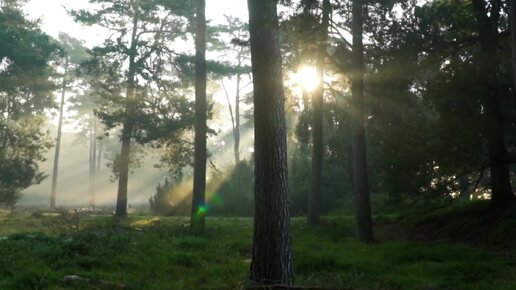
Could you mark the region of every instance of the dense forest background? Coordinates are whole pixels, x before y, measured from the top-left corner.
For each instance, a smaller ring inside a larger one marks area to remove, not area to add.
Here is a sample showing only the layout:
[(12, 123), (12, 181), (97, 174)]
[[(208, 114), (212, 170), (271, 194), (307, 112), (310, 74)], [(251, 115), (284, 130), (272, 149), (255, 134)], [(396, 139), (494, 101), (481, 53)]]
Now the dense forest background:
[[(113, 218), (114, 232), (144, 231), (140, 227), (157, 226), (143, 241), (161, 233), (160, 218), (134, 222), (142, 216), (160, 216), (174, 225), (167, 229), (188, 237), (227, 240), (210, 232), (210, 221), (222, 228), (225, 222), (247, 234), (252, 220), (252, 249), (240, 240), (229, 246), (249, 264), (251, 282), (273, 289), (293, 289), (295, 263), (301, 263), (303, 282), (310, 282), (310, 275), (320, 270), (343, 269), (346, 261), (309, 257), (292, 250), (292, 232), (327, 238), (330, 245), (356, 229), (357, 240), (368, 245), (398, 235), (400, 239), (421, 238), (430, 242), (443, 226), (449, 234), (456, 231), (466, 236), (452, 238), (469, 241), (480, 234), (490, 241), (482, 241), (508, 254), (504, 257), (513, 262), (512, 247), (500, 239), (513, 240), (516, 170), (516, 3), (502, 0), (370, 0), (247, 0), (246, 11), (233, 11), (219, 0), (216, 13), (209, 10), (205, 0), (90, 0), (62, 6), (67, 20), (81, 28), (73, 33), (43, 30), (44, 22), (28, 15), (32, 1), (0, 0), (0, 202), (2, 216), (33, 219), (56, 215), (63, 219), (59, 234), (80, 231), (82, 222), (101, 227), (89, 218)], [(117, 287), (121, 285), (78, 277), (79, 281)], [(324, 246), (307, 242), (307, 252), (316, 253)], [(496, 260), (495, 272), (514, 268)], [(184, 257), (186, 269), (195, 257)], [(222, 231), (220, 235), (248, 237)], [(82, 246), (95, 245), (95, 237)], [(509, 290), (514, 281), (503, 280)], [(399, 289), (381, 285), (373, 289)], [(185, 247), (195, 251), (195, 241)], [(324, 284), (324, 276), (315, 281)]]
[[(445, 200), (459, 195), (466, 199), (486, 199), (491, 195), (490, 168), (487, 115), (482, 86), (486, 77), (482, 62), (482, 48), (476, 19), (470, 3), (460, 1), (442, 2), (392, 1), (368, 4), (364, 27), (366, 125), (369, 180), (373, 199), (381, 199), (393, 204), (404, 199), (414, 200), (429, 198)], [(120, 150), (116, 123), (108, 118), (114, 118), (116, 102), (104, 96), (106, 88), (90, 79), (92, 74), (109, 72), (87, 72), (86, 62), (124, 52), (109, 52), (120, 38), (114, 34), (97, 48), (86, 48), (84, 43), (65, 35), (55, 40), (38, 30), (38, 24), (24, 19), (21, 3), (6, 1), (4, 5), (3, 84), (5, 122), (30, 119), (30, 128), (43, 133), (35, 140), (25, 140), (24, 146), (33, 145), (29, 165), (20, 173), (26, 180), (11, 176), (23, 204), (42, 205), (46, 202), (51, 181), (60, 94), (65, 95), (65, 128), (60, 169), (58, 201), (64, 205), (79, 206), (89, 203), (93, 190), (89, 184), (88, 148), (92, 147), (91, 135), (95, 133), (97, 178), (95, 182), (98, 203), (106, 206), (114, 203), (116, 185), (109, 182), (117, 178), (111, 172)], [(321, 34), (322, 5), (314, 0), (280, 7), (280, 13), (286, 99), (291, 197), (292, 210), (295, 215), (306, 214), (312, 174), (311, 161), (314, 106), (311, 94), (322, 94), (305, 87), (307, 80), (320, 78), (316, 71), (323, 65), (322, 120), (322, 155), (321, 204), (323, 212), (332, 212), (353, 204), (350, 101), (351, 53), (350, 7), (344, 2), (329, 3), (330, 17), (326, 34)], [(250, 55), (245, 43), (247, 36), (245, 20), (228, 16), (208, 29), (210, 127), (208, 183), (212, 183), (210, 190), (225, 201), (224, 207), (213, 211), (231, 214), (243, 196), (247, 203), (252, 201), (252, 111), (250, 89)], [(170, 175), (165, 186), (170, 189), (190, 181), (188, 143), (194, 142), (188, 128), (180, 130), (182, 141), (166, 141), (171, 136), (154, 136), (140, 141), (132, 159), (135, 180), (130, 179), (129, 201), (135, 204), (146, 204), (166, 175)], [(498, 9), (496, 45), (496, 84), (499, 110), (495, 126), (504, 134), (507, 168), (514, 181), (515, 99), (513, 89), (512, 49), (507, 4), (484, 9)], [(174, 7), (176, 32), (165, 35), (153, 58), (167, 57), (157, 69), (171, 78), (169, 98), (193, 99), (188, 84), (192, 82), (192, 31), (188, 32), (187, 16), (192, 15), (191, 7)], [(152, 99), (159, 85), (143, 67), (138, 82), (139, 89), (147, 90), (142, 98)], [(103, 26), (100, 19), (84, 20), (76, 13), (76, 21)], [(70, 57), (66, 87), (62, 88), (63, 69)], [(74, 42), (82, 52), (66, 52), (66, 46)], [(326, 47), (322, 64), (318, 54), (323, 41)], [(17, 46), (36, 46), (21, 54)], [(23, 58), (25, 67), (17, 67), (16, 57)], [(154, 25), (163, 21), (158, 17), (148, 22)], [(239, 214), (251, 215), (252, 205), (247, 204), (248, 211)], [(149, 127), (136, 134), (151, 134)], [(185, 35), (176, 29), (185, 24)], [(95, 131), (88, 130), (92, 122), (96, 123)], [(25, 38), (12, 41), (20, 33)], [(149, 118), (138, 122), (154, 122)], [(32, 78), (26, 71), (35, 72)], [(162, 169), (153, 169), (157, 163)]]

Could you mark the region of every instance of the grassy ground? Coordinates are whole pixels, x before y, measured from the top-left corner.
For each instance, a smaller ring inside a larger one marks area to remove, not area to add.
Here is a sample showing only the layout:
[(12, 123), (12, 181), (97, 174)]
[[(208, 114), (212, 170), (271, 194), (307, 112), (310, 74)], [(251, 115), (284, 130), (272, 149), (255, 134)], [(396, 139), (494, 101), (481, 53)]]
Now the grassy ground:
[[(245, 218), (208, 218), (206, 235), (196, 238), (188, 233), (187, 220), (182, 218), (131, 217), (127, 221), (117, 222), (110, 217), (76, 216), (22, 216), (0, 217), (0, 289), (113, 289), (115, 285), (125, 284), (134, 289), (242, 289), (249, 272), (252, 226), (252, 220)], [(468, 245), (458, 241), (435, 239), (429, 242), (397, 240), (392, 233), (391, 218), (377, 219), (384, 225), (379, 228), (379, 241), (368, 246), (355, 241), (354, 219), (350, 217), (333, 217), (326, 219), (321, 227), (308, 227), (303, 219), (293, 219), (293, 235), (296, 284), (326, 287), (364, 289), (419, 289), (423, 290), (452, 289), (516, 289), (516, 259), (511, 248), (495, 249)], [(77, 275), (91, 280), (87, 282), (78, 282), (68, 285), (62, 281), (65, 275)], [(107, 281), (114, 284), (105, 284), (99, 281)]]

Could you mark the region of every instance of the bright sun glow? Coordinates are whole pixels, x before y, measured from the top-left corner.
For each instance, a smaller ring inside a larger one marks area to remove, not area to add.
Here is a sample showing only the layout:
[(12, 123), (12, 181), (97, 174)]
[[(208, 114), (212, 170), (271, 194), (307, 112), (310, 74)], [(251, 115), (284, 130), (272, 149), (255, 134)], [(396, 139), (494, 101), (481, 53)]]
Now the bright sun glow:
[(296, 83), (303, 87), (306, 91), (310, 92), (314, 91), (317, 87), (319, 83), (319, 77), (316, 68), (312, 66), (304, 66), (299, 69), (294, 78)]

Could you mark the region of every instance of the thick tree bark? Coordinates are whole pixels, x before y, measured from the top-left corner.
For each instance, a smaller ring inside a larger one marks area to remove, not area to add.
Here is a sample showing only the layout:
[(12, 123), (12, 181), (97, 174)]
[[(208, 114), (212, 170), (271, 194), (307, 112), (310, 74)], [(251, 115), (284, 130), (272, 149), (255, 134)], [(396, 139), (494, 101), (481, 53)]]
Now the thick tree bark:
[(357, 230), (359, 240), (365, 242), (370, 242), (374, 240), (372, 224), (368, 175), (367, 164), (367, 155), (365, 137), (364, 113), (365, 108), (364, 101), (364, 62), (363, 29), (364, 5), (363, 0), (353, 0), (352, 9), (352, 32), (353, 36), (352, 55), (352, 65), (353, 69), (352, 76), (352, 138), (353, 178), (354, 188), (356, 199), (356, 208)]
[(484, 0), (473, 0), (473, 10), (477, 23), (481, 48), (481, 66), (483, 85), (483, 92), (486, 127), (485, 125), (488, 148), (492, 195), (491, 204), (493, 208), (499, 208), (515, 202), (516, 198), (512, 191), (509, 168), (507, 160), (507, 152), (500, 106), (500, 89), (498, 83), (498, 60), (497, 56), (498, 38), (498, 27), (500, 7), (500, 3), (494, 0), (488, 17)]
[(321, 188), (323, 157), (323, 115), (324, 93), (324, 77), (327, 43), (329, 22), (330, 18), (331, 8), (329, 0), (322, 0), (322, 19), (320, 33), (318, 57), (317, 62), (317, 70), (319, 79), (319, 83), (316, 89), (312, 95), (313, 112), (312, 129), (312, 140), (313, 144), (312, 159), (312, 176), (311, 189), (309, 197), (308, 212), (308, 222), (312, 225), (318, 225), (320, 222), (321, 195), (322, 196)]
[(287, 138), (284, 105), (284, 96), (282, 76), (282, 67), (276, 1), (272, 0), (248, 0), (252, 66), (254, 91), (255, 159), (255, 208), (251, 273), (251, 280), (257, 283), (267, 284), (279, 283), (291, 286), (294, 282), (294, 275), (292, 261), (290, 219), (290, 214), (288, 198)]
[(62, 84), (62, 90), (59, 111), (59, 118), (58, 123), (56, 144), (55, 151), (53, 167), (52, 180), (51, 189), (50, 204), (50, 208), (53, 209), (56, 207), (56, 194), (57, 188), (58, 166), (59, 162), (60, 148), (62, 136), (62, 132), (63, 114), (65, 97), (67, 82), (67, 76), (69, 63), (69, 59), (70, 58), (66, 57), (65, 62), (64, 72)]
[(131, 119), (132, 113), (134, 110), (134, 95), (135, 85), (136, 65), (135, 60), (137, 53), (137, 44), (136, 37), (138, 25), (138, 15), (133, 16), (133, 25), (131, 39), (131, 44), (129, 54), (129, 66), (127, 78), (126, 105), (126, 119), (123, 124), (121, 140), (122, 142), (119, 167), (119, 180), (116, 206), (115, 213), (116, 217), (127, 217), (127, 201), (130, 155), (131, 137), (133, 129), (133, 124)]
[(196, 28), (195, 43), (196, 49), (195, 72), (196, 77), (195, 84), (195, 113), (196, 117), (195, 132), (194, 167), (193, 193), (192, 198), (191, 221), (191, 229), (194, 231), (202, 231), (204, 227), (206, 209), (205, 200), (206, 178), (207, 144), (207, 110), (206, 87), (207, 78), (206, 75), (206, 28), (205, 5), (205, 0), (196, 0)]
[[(129, 168), (130, 142), (130, 135), (127, 133), (123, 133), (120, 160), (119, 159), (120, 164), (119, 181), (117, 199), (115, 214), (118, 217), (127, 217), (127, 195)], [(125, 127), (122, 131), (126, 131)]]

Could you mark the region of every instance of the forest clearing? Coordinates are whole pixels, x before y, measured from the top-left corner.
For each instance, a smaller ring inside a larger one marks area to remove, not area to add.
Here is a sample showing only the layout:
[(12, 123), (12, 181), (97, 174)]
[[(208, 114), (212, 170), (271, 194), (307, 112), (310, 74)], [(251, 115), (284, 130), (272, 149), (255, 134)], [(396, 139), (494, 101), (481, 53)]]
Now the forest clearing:
[[(1, 289), (238, 289), (245, 289), (251, 258), (252, 218), (208, 218), (206, 232), (200, 236), (190, 235), (187, 217), (166, 217), (134, 216), (119, 222), (108, 216), (75, 215), (45, 216), (26, 213), (11, 217), (1, 217), (0, 230), (0, 276), (5, 277), (0, 284)], [(428, 214), (433, 222), (443, 218), (449, 223), (435, 231), (433, 239), (429, 241), (422, 232), (436, 226), (425, 224), (425, 218), (413, 220), (393, 215), (378, 216), (374, 219), (379, 241), (369, 245), (356, 241), (355, 221), (352, 216), (324, 217), (320, 227), (310, 227), (303, 218), (294, 218), (292, 222), (296, 283), (312, 289), (472, 289), (493, 289), (508, 290), (516, 288), (515, 232), (508, 231), (516, 226), (514, 210), (494, 218), (505, 222), (487, 232), (477, 230), (484, 219), (465, 219), (484, 211), (487, 204), (480, 203), (470, 207), (461, 206), (445, 212)], [(76, 275), (86, 280), (63, 281), (69, 275)], [(415, 226), (420, 232), (409, 234), (408, 229)], [(473, 239), (471, 235), (485, 235)]]

